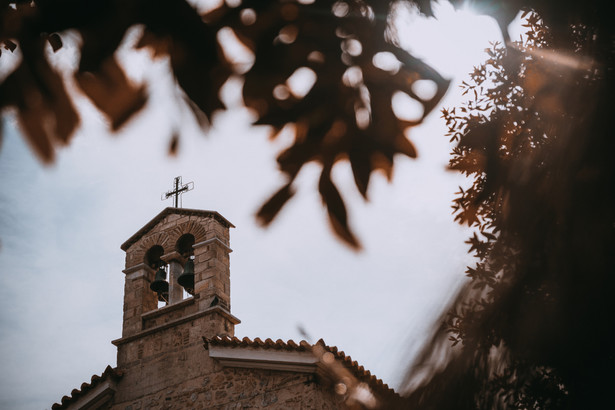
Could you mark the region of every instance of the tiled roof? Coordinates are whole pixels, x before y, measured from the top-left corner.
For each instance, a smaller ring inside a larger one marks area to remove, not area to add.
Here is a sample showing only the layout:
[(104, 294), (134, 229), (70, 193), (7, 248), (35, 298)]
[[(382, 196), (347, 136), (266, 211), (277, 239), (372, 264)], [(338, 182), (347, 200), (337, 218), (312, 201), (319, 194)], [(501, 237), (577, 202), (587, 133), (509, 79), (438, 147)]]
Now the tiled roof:
[(290, 351), (314, 351), (313, 347), (318, 346), (331, 354), (360, 382), (367, 383), (370, 387), (375, 392), (384, 397), (399, 396), (395, 391), (369, 371), (355, 361), (349, 356), (335, 346), (327, 346), (322, 338), (313, 345), (302, 339), (298, 344), (291, 339), (285, 342), (279, 339), (275, 342), (269, 338), (264, 341), (259, 338), (252, 340), (247, 337), (240, 339), (236, 337), (221, 336), (217, 336), (212, 338), (207, 338), (203, 337), (205, 348), (207, 349), (212, 346), (244, 347), (270, 349)]
[(207, 217), (212, 217), (223, 225), (230, 228), (234, 228), (233, 224), (217, 212), (215, 211), (192, 209), (167, 207), (145, 225), (138, 231), (122, 244), (120, 248), (125, 251), (159, 223), (163, 219), (170, 214), (187, 215), (191, 215)]
[(120, 370), (107, 366), (103, 373), (100, 376), (96, 375), (92, 375), (90, 384), (85, 382), (81, 385), (80, 390), (76, 389), (73, 389), (70, 396), (63, 396), (60, 403), (56, 403), (52, 405), (52, 410), (66, 409), (72, 403), (73, 403), (94, 389), (99, 385), (108, 379), (115, 381), (119, 380), (123, 375)]
[(240, 339), (236, 337), (220, 336), (216, 336), (212, 338), (203, 337), (205, 348), (208, 349), (209, 345), (221, 346), (240, 347), (269, 348), (279, 350), (308, 351), (311, 349), (311, 344), (304, 340), (300, 341), (298, 344), (292, 340), (285, 342), (280, 339), (274, 342), (273, 340), (268, 338), (264, 341), (258, 337), (253, 340), (247, 337)]

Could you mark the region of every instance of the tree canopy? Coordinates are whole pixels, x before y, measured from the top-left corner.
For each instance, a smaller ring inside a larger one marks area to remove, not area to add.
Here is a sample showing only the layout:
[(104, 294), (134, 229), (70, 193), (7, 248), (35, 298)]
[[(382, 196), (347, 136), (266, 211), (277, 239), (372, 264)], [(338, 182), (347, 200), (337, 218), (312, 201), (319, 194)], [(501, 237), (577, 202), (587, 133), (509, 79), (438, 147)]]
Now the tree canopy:
[[(525, 409), (598, 408), (609, 402), (609, 387), (612, 383), (614, 325), (610, 315), (615, 310), (613, 272), (615, 190), (613, 183), (613, 140), (608, 120), (610, 102), (605, 90), (612, 90), (612, 66), (601, 65), (593, 57), (599, 38), (595, 28), (572, 24), (568, 29), (567, 48), (554, 49), (555, 35), (537, 14), (528, 14), (525, 26), (528, 31), (526, 41), (488, 48), (488, 60), (472, 72), (470, 80), (461, 84), (470, 99), (462, 106), (442, 110), (452, 141), (457, 143), (450, 160), (451, 168), (471, 177), (473, 185), (459, 191), (453, 205), (455, 219), (476, 229), (468, 243), (478, 262), (467, 270), (468, 281), (408, 376), (408, 383), (417, 387), (407, 399), (418, 408), (514, 408)], [(419, 380), (427, 368), (430, 381)], [(566, 39), (557, 39), (560, 48)]]
[[(490, 49), (488, 62), (476, 69), (464, 87), (471, 100), (464, 106), (444, 110), (452, 141), (458, 143), (451, 156), (451, 168), (472, 177), (472, 186), (461, 190), (453, 205), (455, 219), (476, 228), (476, 233), (468, 242), (479, 261), (466, 272), (471, 279), (458, 296), (409, 375), (407, 404), (422, 408), (598, 408), (608, 397), (612, 380), (614, 326), (610, 314), (614, 311), (615, 183), (613, 160), (612, 116), (614, 33), (609, 5), (602, 1), (476, 0), (473, 7), (496, 18), (507, 44)], [(305, 164), (316, 161), (322, 168), (318, 188), (336, 235), (352, 247), (360, 246), (349, 225), (344, 201), (330, 176), (337, 161), (350, 161), (357, 190), (366, 198), (371, 174), (377, 169), (391, 175), (396, 153), (415, 158), (416, 151), (404, 132), (422, 121), (438, 104), (450, 84), (438, 72), (400, 47), (389, 19), (397, 6), (410, 5), (426, 15), (432, 15), (430, 0), (383, 1), (373, 0), (220, 1), (204, 9), (179, 0), (90, 1), (68, 0), (4, 1), (0, 4), (0, 40), (5, 52), (21, 52), (21, 62), (0, 83), (0, 108), (14, 110), (25, 137), (43, 162), (53, 162), (56, 147), (69, 143), (81, 120), (68, 84), (73, 82), (108, 119), (110, 128), (115, 131), (141, 110), (147, 99), (147, 84), (132, 84), (114, 55), (130, 28), (140, 27), (138, 47), (149, 49), (155, 56), (168, 58), (174, 76), (196, 118), (205, 130), (215, 111), (224, 108), (218, 91), (232, 75), (243, 79), (243, 102), (257, 114), (256, 124), (269, 125), (274, 136), (287, 126), (294, 130), (295, 142), (276, 159), (288, 181), (261, 207), (257, 217), (266, 226), (293, 195), (295, 177)], [(69, 75), (57, 72), (44, 53), (62, 47), (62, 35), (69, 30), (79, 33), (81, 54), (77, 70)], [(423, 105), (423, 117), (413, 122), (398, 118), (391, 107), (392, 96), (401, 91)], [(509, 42), (506, 27), (521, 11), (527, 15), (528, 38), (524, 44)], [(220, 38), (228, 35), (250, 52), (251, 62), (235, 62)], [(434, 81), (437, 91), (429, 100), (413, 93), (412, 84), (423, 79)], [(308, 91), (294, 88), (292, 78), (300, 74), (314, 78)], [(378, 65), (378, 55), (395, 60), (395, 66)], [(177, 148), (177, 137), (170, 138), (170, 152)]]

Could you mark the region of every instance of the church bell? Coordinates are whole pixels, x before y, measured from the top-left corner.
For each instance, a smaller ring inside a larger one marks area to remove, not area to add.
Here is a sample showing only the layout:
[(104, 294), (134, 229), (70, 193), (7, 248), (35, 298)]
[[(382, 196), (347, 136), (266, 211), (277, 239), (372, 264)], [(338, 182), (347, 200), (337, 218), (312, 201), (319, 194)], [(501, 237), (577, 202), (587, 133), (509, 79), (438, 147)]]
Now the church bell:
[(178, 277), (177, 281), (188, 293), (192, 293), (194, 288), (194, 263), (192, 259), (188, 259), (185, 264), (183, 273)]
[(166, 272), (163, 265), (161, 265), (155, 275), (155, 279), (150, 285), (150, 289), (154, 291), (158, 294), (158, 301), (167, 301), (168, 297), (169, 284), (166, 280)]

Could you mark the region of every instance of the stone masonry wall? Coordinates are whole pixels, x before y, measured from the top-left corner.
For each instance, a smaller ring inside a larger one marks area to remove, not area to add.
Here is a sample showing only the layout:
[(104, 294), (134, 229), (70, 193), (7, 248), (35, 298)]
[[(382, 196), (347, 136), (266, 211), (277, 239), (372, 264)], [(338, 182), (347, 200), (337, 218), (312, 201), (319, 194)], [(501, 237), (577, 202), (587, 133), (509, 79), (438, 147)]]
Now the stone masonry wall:
[(220, 329), (221, 320), (225, 320), (221, 315), (214, 313), (192, 321), (181, 323), (129, 341), (118, 346), (118, 363), (122, 363), (121, 369), (124, 375), (118, 382), (112, 409), (117, 410), (208, 409), (261, 409), (338, 409), (334, 395), (315, 382), (313, 374), (253, 369), (224, 368), (214, 359), (210, 358), (203, 345), (202, 336), (214, 334)]
[(214, 362), (213, 370), (183, 383), (167, 386), (149, 394), (129, 401), (117, 402), (111, 410), (125, 410), (218, 409), (222, 410), (239, 409), (309, 409), (322, 410), (342, 408), (342, 404), (337, 402), (333, 394), (315, 382), (313, 374), (298, 373), (255, 369), (222, 368)]
[(118, 364), (124, 375), (118, 385), (118, 390), (115, 397), (117, 402), (125, 402), (152, 395), (169, 387), (181, 384), (213, 369), (211, 361), (203, 347), (202, 335), (214, 332), (218, 325), (217, 318), (212, 317), (203, 317), (195, 322), (186, 322), (125, 343), (118, 346)]

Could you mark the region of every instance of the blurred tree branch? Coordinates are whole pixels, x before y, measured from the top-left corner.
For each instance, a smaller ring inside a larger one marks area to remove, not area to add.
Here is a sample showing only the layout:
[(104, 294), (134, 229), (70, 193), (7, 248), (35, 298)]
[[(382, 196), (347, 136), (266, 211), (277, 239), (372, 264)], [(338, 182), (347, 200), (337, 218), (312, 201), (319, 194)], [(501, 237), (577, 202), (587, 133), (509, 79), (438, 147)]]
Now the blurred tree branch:
[[(391, 176), (394, 154), (416, 157), (414, 146), (404, 135), (405, 128), (421, 123), (399, 120), (390, 105), (393, 93), (404, 92), (422, 104), (425, 116), (434, 108), (447, 89), (449, 83), (435, 71), (391, 42), (391, 28), (388, 23), (390, 1), (262, 1), (246, 0), (233, 7), (221, 1), (216, 8), (201, 15), (188, 2), (175, 0), (87, 2), (75, 0), (50, 1), (41, 0), (32, 2), (3, 2), (1, 20), (4, 24), (0, 37), (6, 48), (19, 47), (24, 59), (1, 85), (1, 108), (15, 107), (24, 135), (43, 162), (53, 162), (56, 146), (68, 143), (79, 123), (79, 116), (60, 76), (47, 62), (44, 49), (48, 41), (55, 51), (62, 46), (61, 32), (75, 29), (82, 37), (81, 57), (75, 79), (80, 89), (108, 119), (112, 130), (117, 130), (144, 106), (147, 97), (145, 86), (132, 84), (126, 77), (114, 54), (129, 28), (139, 25), (144, 29), (137, 48), (147, 47), (157, 56), (169, 56), (175, 80), (188, 97), (201, 124), (206, 125), (215, 110), (224, 109), (219, 90), (232, 74), (244, 77), (244, 103), (258, 114), (257, 124), (271, 126), (275, 135), (288, 124), (295, 128), (295, 143), (277, 157), (280, 168), (289, 182), (261, 208), (256, 217), (266, 226), (290, 197), (291, 185), (302, 166), (313, 161), (322, 165), (320, 192), (335, 233), (352, 247), (360, 247), (349, 227), (344, 202), (330, 176), (333, 165), (344, 158), (350, 161), (358, 190), (366, 198), (371, 173), (378, 168)], [(223, 30), (231, 33), (254, 54), (254, 61), (247, 70), (229, 58), (217, 36)], [(303, 94), (296, 92), (288, 80), (301, 69), (315, 76), (314, 84)], [(437, 86), (436, 96), (429, 99), (420, 98), (412, 90), (413, 82), (422, 79), (433, 80)], [(374, 55), (387, 51), (399, 61), (399, 69), (387, 71), (374, 65)]]

